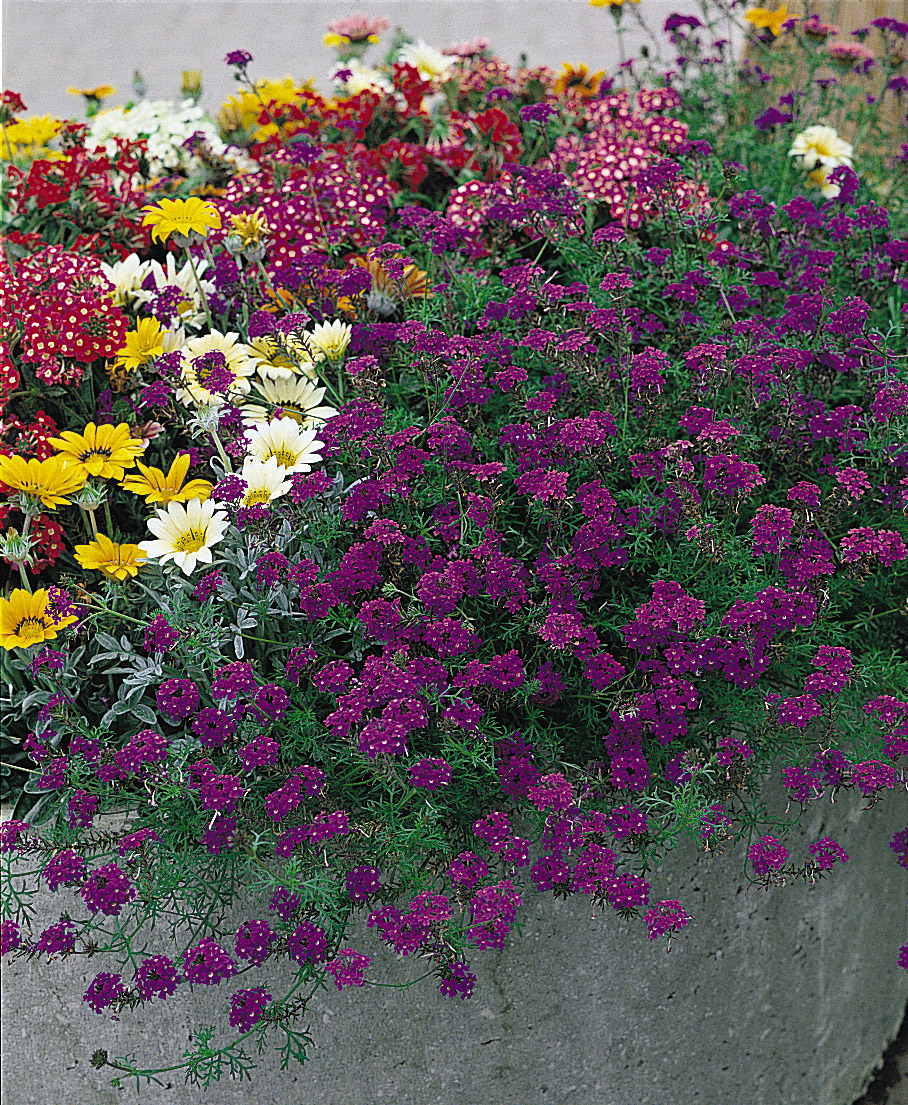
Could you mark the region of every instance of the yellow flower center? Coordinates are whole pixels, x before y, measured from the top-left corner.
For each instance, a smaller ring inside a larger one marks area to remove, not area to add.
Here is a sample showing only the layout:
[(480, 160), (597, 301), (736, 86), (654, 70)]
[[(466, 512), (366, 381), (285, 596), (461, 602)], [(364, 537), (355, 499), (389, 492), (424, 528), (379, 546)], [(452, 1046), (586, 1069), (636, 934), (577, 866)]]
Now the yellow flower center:
[(200, 530), (190, 529), (185, 533), (176, 541), (174, 546), (177, 551), (182, 552), (196, 552), (204, 546), (207, 534), (207, 530)]
[(108, 448), (100, 447), (96, 447), (86, 450), (78, 456), (79, 461), (86, 464), (92, 456), (100, 456), (109, 459), (113, 450)]
[(294, 467), (300, 454), (292, 451), (286, 447), (282, 447), (278, 449), (271, 449), (264, 458), (265, 462), (272, 457), (276, 458), (278, 464), (286, 468)]
[(29, 615), (19, 620), (15, 628), (15, 636), (22, 638), (23, 640), (38, 641), (43, 639), (47, 628), (50, 628), (50, 623), (43, 615)]
[(248, 507), (255, 505), (268, 503), (270, 500), (270, 492), (266, 489), (260, 489), (248, 492), (244, 499), (244, 505)]

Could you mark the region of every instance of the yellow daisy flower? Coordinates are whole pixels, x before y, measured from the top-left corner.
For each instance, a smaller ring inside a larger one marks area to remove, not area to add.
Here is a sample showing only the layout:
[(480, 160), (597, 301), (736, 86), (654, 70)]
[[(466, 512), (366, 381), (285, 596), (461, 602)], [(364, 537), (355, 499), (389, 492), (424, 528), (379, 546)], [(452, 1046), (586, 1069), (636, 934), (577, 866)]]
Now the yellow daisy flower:
[(221, 228), (221, 219), (216, 207), (196, 197), (191, 197), (187, 200), (173, 200), (165, 198), (155, 205), (146, 205), (142, 209), (146, 214), (142, 224), (152, 226), (152, 237), (161, 242), (166, 241), (169, 236), (175, 232), (187, 237), (194, 232), (206, 238), (210, 228)]
[(161, 504), (165, 506), (171, 502), (183, 503), (193, 499), (207, 500), (213, 487), (209, 481), (198, 479), (191, 480), (184, 486), (183, 482), (188, 472), (191, 457), (187, 452), (175, 457), (166, 475), (162, 469), (145, 465), (140, 461), (136, 461), (140, 474), (132, 473), (124, 479), (121, 485), (124, 489), (134, 494), (143, 495), (147, 504)]
[(59, 506), (70, 502), (66, 496), (82, 488), (88, 478), (84, 472), (76, 468), (65, 465), (63, 458), (55, 455), (43, 460), (31, 459), (27, 461), (22, 456), (0, 456), (0, 482), (11, 489), (39, 500), (44, 508), (54, 510)]
[(55, 621), (47, 612), (48, 590), (42, 589), (32, 594), (23, 588), (12, 590), (9, 599), (0, 598), (0, 647), (7, 649), (24, 648), (56, 637), (59, 630), (77, 620), (76, 616), (70, 615)]
[[(626, 0), (589, 0), (590, 6), (597, 7), (608, 7), (621, 8)], [(632, 2), (639, 3), (639, 0), (632, 0)]]
[(768, 29), (775, 38), (781, 34), (783, 24), (792, 17), (787, 11), (787, 6), (783, 5), (774, 11), (760, 7), (746, 11), (744, 16), (745, 20), (752, 24), (756, 30)]
[(125, 422), (115, 426), (104, 424), (97, 426), (91, 421), (81, 434), (71, 431), (62, 431), (61, 436), (48, 438), (48, 442), (61, 454), (67, 466), (81, 472), (85, 480), (90, 476), (122, 480), (125, 468), (133, 468), (136, 457), (144, 452), (144, 442), (131, 437), (130, 427)]
[(127, 333), (125, 337), (125, 346), (117, 354), (115, 360), (116, 366), (127, 371), (132, 371), (148, 360), (161, 355), (164, 351), (164, 333), (157, 318), (144, 318), (137, 321), (136, 329)]
[(75, 545), (75, 558), (84, 569), (101, 571), (105, 577), (121, 581), (136, 575), (140, 567), (146, 563), (146, 557), (137, 544), (119, 544), (114, 542), (104, 534), (98, 533), (94, 541), (89, 544)]

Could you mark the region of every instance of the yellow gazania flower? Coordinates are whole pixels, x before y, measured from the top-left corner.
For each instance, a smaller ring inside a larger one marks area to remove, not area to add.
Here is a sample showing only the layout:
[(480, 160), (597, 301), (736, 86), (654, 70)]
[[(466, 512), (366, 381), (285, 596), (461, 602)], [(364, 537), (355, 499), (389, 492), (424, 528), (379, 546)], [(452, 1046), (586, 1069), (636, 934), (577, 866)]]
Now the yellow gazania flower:
[(114, 542), (104, 534), (98, 533), (95, 540), (89, 544), (75, 545), (75, 559), (85, 569), (100, 570), (106, 578), (122, 581), (137, 574), (140, 567), (145, 565), (146, 557), (137, 544), (119, 544)]
[(69, 502), (66, 496), (81, 489), (88, 478), (83, 471), (66, 465), (61, 457), (56, 455), (43, 460), (31, 459), (27, 461), (22, 456), (0, 456), (0, 482), (10, 488), (39, 500), (44, 508), (51, 510)]
[(231, 229), (230, 233), (238, 236), (242, 239), (244, 246), (258, 245), (271, 234), (271, 228), (266, 219), (261, 207), (251, 214), (231, 215)]
[(557, 95), (570, 95), (584, 99), (590, 99), (596, 95), (605, 76), (605, 71), (591, 73), (586, 65), (582, 63), (575, 65), (568, 63), (563, 63), (562, 70), (553, 86), (553, 92)]
[(99, 101), (112, 95), (116, 92), (116, 88), (108, 84), (103, 84), (93, 88), (87, 89), (79, 89), (71, 87), (66, 90), (71, 94), (76, 95), (80, 95), (84, 97), (94, 99)]
[(125, 346), (116, 354), (115, 363), (121, 369), (132, 371), (148, 360), (161, 355), (164, 351), (164, 339), (162, 329), (156, 318), (144, 318), (137, 321), (136, 330), (127, 332), (125, 339)]
[(782, 27), (785, 22), (793, 17), (787, 11), (787, 6), (783, 4), (780, 8), (773, 11), (760, 7), (748, 10), (743, 17), (758, 30), (769, 29), (774, 37), (778, 37), (781, 33)]
[(175, 231), (187, 238), (193, 231), (206, 238), (210, 228), (220, 229), (221, 225), (220, 215), (214, 206), (194, 196), (186, 200), (173, 200), (164, 198), (157, 204), (144, 206), (141, 210), (146, 212), (143, 225), (152, 225), (152, 237), (163, 243)]
[(42, 589), (32, 594), (23, 588), (12, 590), (9, 599), (0, 598), (0, 647), (7, 649), (24, 648), (56, 637), (59, 630), (78, 620), (71, 614), (56, 621), (47, 613), (48, 590)]
[[(624, 0), (588, 0), (591, 7), (609, 7), (620, 8), (623, 6)], [(632, 2), (639, 3), (639, 0), (632, 0)]]
[(48, 437), (48, 442), (55, 447), (69, 468), (74, 468), (82, 473), (86, 479), (90, 476), (105, 478), (123, 479), (124, 469), (134, 467), (136, 457), (144, 452), (144, 442), (131, 437), (130, 427), (125, 422), (115, 426), (104, 424), (97, 426), (91, 421), (81, 434), (71, 431), (62, 431), (61, 437)]
[(187, 452), (175, 457), (166, 475), (161, 469), (145, 465), (141, 461), (137, 461), (137, 466), (141, 474), (132, 473), (124, 479), (121, 485), (124, 489), (134, 494), (143, 495), (147, 504), (161, 504), (165, 506), (172, 502), (184, 503), (192, 499), (207, 500), (214, 485), (208, 481), (199, 479), (190, 480), (184, 487), (183, 482), (188, 472), (191, 457)]
[(3, 140), (0, 144), (0, 156), (7, 158), (10, 152), (16, 157), (26, 151), (35, 154), (42, 152), (45, 144), (57, 135), (64, 125), (61, 120), (46, 115), (18, 120), (14, 120), (5, 126)]

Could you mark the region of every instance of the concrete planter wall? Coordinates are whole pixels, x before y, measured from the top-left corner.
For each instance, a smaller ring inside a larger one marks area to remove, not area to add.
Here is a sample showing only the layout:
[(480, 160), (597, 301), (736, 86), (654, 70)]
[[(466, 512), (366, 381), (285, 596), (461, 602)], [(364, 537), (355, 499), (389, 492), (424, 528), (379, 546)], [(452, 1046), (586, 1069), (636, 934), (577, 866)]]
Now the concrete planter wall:
[[(652, 876), (654, 898), (679, 898), (695, 919), (667, 956), (661, 943), (650, 945), (640, 924), (623, 922), (609, 910), (595, 918), (585, 900), (558, 901), (531, 891), (519, 916), (525, 931), (502, 952), (477, 953), (472, 960), (479, 982), (472, 1001), (444, 999), (428, 980), (404, 991), (374, 987), (321, 994), (311, 1005), (310, 1029), (317, 1046), (308, 1065), (283, 1072), (269, 1055), (250, 1084), (221, 1083), (208, 1092), (184, 1085), (180, 1074), (165, 1088), (115, 1090), (88, 1064), (91, 1051), (102, 1046), (113, 1056), (129, 1053), (151, 1066), (173, 1060), (188, 1045), (190, 1025), (209, 1023), (225, 1028), (230, 983), (176, 996), (139, 1016), (126, 1012), (119, 1023), (96, 1015), (79, 999), (92, 977), (110, 963), (82, 958), (50, 965), (20, 961), (3, 967), (4, 1099), (12, 1105), (129, 1105), (137, 1101), (182, 1105), (379, 1105), (526, 1105), (549, 1102), (571, 1105), (849, 1105), (862, 1092), (905, 1013), (908, 974), (896, 967), (897, 948), (908, 939), (908, 875), (896, 862), (886, 842), (906, 821), (905, 795), (892, 795), (869, 814), (853, 794), (812, 808), (788, 846), (799, 863), (809, 843), (829, 833), (843, 845), (851, 860), (813, 888), (798, 884), (766, 891), (749, 887), (742, 873), (743, 851), (711, 856), (685, 846)], [(400, 984), (421, 974), (421, 963), (399, 960), (369, 931), (354, 934), (351, 944), (373, 956), (369, 979)], [(71, 901), (71, 890), (41, 896), (39, 922), (51, 923)], [(274, 974), (258, 971), (244, 975), (242, 986), (256, 986)]]

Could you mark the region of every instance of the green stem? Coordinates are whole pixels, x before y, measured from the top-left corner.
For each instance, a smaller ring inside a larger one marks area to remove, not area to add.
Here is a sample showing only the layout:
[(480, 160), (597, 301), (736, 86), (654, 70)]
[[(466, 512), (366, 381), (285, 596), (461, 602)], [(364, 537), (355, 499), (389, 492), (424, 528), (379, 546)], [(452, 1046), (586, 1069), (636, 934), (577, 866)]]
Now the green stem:
[(111, 540), (113, 539), (114, 528), (109, 503), (106, 498), (104, 499), (103, 506), (105, 517), (105, 522), (107, 529), (107, 533)]
[(21, 581), (26, 591), (32, 594), (32, 588), (25, 571), (24, 564), (19, 561), (18, 566)]
[(213, 317), (212, 317), (205, 292), (203, 288), (191, 250), (187, 248), (186, 252), (189, 263), (196, 285), (197, 286), (210, 330), (214, 329)]

